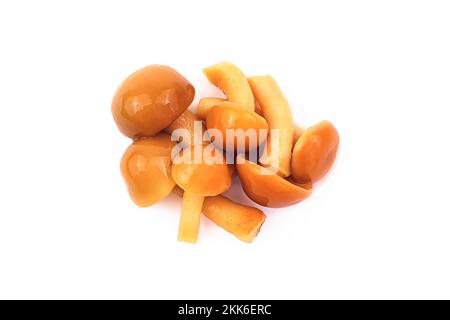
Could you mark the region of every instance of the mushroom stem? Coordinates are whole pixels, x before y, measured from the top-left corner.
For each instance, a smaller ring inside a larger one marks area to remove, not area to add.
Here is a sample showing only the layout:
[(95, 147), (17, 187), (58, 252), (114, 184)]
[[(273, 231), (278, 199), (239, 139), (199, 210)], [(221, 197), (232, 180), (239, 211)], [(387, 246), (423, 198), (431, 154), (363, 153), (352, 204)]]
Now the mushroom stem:
[[(293, 146), (294, 146), (299, 137), (302, 135), (305, 130), (301, 127), (298, 125), (294, 123), (293, 130)], [(264, 117), (260, 106), (258, 102), (256, 100), (255, 103), (255, 112), (260, 115)], [(209, 109), (210, 108), (214, 105), (212, 105), (206, 110), (205, 115)]]
[(212, 197), (207, 197), (204, 202), (203, 207), (203, 212), (205, 216), (227, 231), (231, 233), (244, 242), (251, 243), (259, 233), (261, 227), (265, 220), (265, 214), (259, 209), (236, 203), (225, 197), (219, 195)]
[(242, 71), (234, 64), (227, 62), (223, 62), (204, 69), (203, 72), (211, 83), (221, 89), (227, 97), (229, 101), (238, 103), (246, 107), (249, 111), (254, 111), (255, 106), (253, 94), (246, 77)]
[[(221, 195), (205, 197), (203, 204), (202, 211), (206, 217), (225, 230), (244, 242), (251, 243), (258, 234), (265, 220), (266, 216), (262, 211), (256, 208), (237, 203)], [(178, 196), (183, 196), (184, 190), (177, 186), (173, 189)]]
[(201, 213), (204, 200), (204, 197), (191, 193), (187, 191), (184, 191), (182, 205), (180, 221), (178, 235), (178, 241), (193, 243), (197, 243), (198, 234), (199, 230)]
[[(279, 129), (278, 141), (275, 141), (274, 147), (278, 148), (278, 152), (273, 153), (271, 150), (270, 134), (267, 141), (268, 161), (270, 165), (274, 163), (279, 163), (278, 175), (285, 177), (290, 176), (290, 167), (291, 155), (293, 144), (293, 134), (294, 132), (292, 114), (288, 103), (279, 86), (271, 76), (257, 76), (249, 77), (248, 80), (256, 100), (261, 108), (262, 113), (269, 125), (270, 129)], [(278, 155), (278, 159), (274, 158)]]

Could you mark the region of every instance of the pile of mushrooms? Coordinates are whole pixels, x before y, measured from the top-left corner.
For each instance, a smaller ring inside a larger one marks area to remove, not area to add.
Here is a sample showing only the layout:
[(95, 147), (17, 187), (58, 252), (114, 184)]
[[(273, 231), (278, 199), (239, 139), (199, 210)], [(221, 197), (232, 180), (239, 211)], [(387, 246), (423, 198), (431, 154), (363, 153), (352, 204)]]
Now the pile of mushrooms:
[[(227, 98), (205, 97), (199, 100), (195, 114), (188, 109), (195, 97), (195, 90), (191, 83), (174, 69), (163, 65), (152, 65), (139, 70), (128, 77), (117, 90), (112, 103), (112, 113), (119, 130), (133, 141), (124, 154), (121, 161), (121, 172), (127, 186), (130, 197), (139, 207), (148, 207), (164, 199), (173, 191), (183, 197), (178, 236), (178, 240), (193, 243), (197, 241), (202, 213), (216, 224), (245, 242), (252, 242), (258, 234), (266, 216), (260, 209), (241, 204), (221, 195), (230, 188), (234, 174), (238, 175), (245, 193), (250, 199), (261, 206), (277, 208), (296, 204), (311, 195), (313, 184), (324, 176), (330, 169), (335, 159), (339, 143), (338, 133), (330, 122), (323, 121), (305, 130), (294, 124), (290, 107), (280, 88), (271, 76), (248, 77), (236, 66), (228, 62), (223, 62), (204, 69), (204, 73), (211, 83), (221, 89)], [(236, 136), (230, 138), (226, 134), (227, 129), (242, 130), (254, 129), (258, 134), (255, 144), (248, 140), (239, 148)], [(193, 138), (200, 122), (201, 134), (206, 131), (207, 142), (181, 139), (175, 134), (178, 129), (186, 129)], [(192, 158), (196, 152), (202, 155), (201, 161), (182, 162), (179, 158)], [(264, 158), (250, 159), (249, 152), (264, 150)], [(213, 130), (222, 134), (223, 139), (214, 139)], [(279, 130), (275, 139), (268, 133)], [(273, 173), (273, 163), (277, 164)]]

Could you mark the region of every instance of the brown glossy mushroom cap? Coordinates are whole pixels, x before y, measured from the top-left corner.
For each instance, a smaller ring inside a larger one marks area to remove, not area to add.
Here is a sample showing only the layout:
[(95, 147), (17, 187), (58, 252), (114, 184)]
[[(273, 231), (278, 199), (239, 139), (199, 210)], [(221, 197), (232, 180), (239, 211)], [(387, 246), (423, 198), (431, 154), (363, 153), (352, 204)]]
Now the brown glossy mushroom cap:
[[(243, 188), (248, 197), (257, 203), (263, 206), (277, 208), (292, 205), (301, 201), (308, 197), (312, 191), (312, 185), (303, 186), (297, 185), (275, 174), (268, 169), (257, 164), (243, 159), (241, 155), (238, 155), (238, 159), (236, 166)], [(239, 161), (244, 161), (244, 164), (239, 164)]]
[(339, 143), (339, 136), (337, 131), (333, 125), (328, 121), (323, 121), (308, 129), (300, 136), (293, 149), (291, 165), (292, 169), (292, 177), (299, 183), (315, 182), (324, 176), (330, 169), (335, 159)]
[[(217, 129), (221, 132), (223, 139), (221, 144), (216, 144), (217, 147), (225, 150), (227, 145), (226, 143), (227, 139), (226, 129), (234, 130), (234, 150), (236, 150), (238, 145), (238, 138), (236, 130), (241, 129), (244, 134), (249, 129), (253, 129), (255, 134), (254, 136), (256, 139), (254, 149), (266, 141), (269, 127), (266, 120), (256, 113), (244, 108), (238, 104), (230, 102), (222, 102), (211, 108), (208, 112), (206, 122), (207, 129)], [(245, 151), (249, 150), (251, 145), (250, 145), (248, 137), (243, 136), (241, 141), (245, 142)]]
[(189, 107), (195, 95), (195, 90), (191, 83), (175, 70), (167, 66), (161, 65), (150, 65), (139, 70), (128, 77), (120, 86), (117, 90), (112, 103), (112, 113), (119, 130), (125, 135), (133, 139), (152, 136), (159, 132), (168, 126)]
[(135, 141), (128, 147), (123, 156), (121, 162), (121, 172), (128, 188), (129, 195), (136, 204), (141, 207), (146, 207), (156, 203), (165, 198), (171, 191), (175, 184), (170, 173), (171, 165), (171, 151), (175, 143), (171, 141), (169, 135), (162, 133), (154, 137)]
[[(221, 152), (217, 155), (222, 158), (221, 163), (215, 162), (213, 158), (209, 156), (220, 152), (213, 148), (211, 152), (204, 152), (205, 146), (195, 146), (190, 148), (190, 158), (192, 163), (173, 163), (172, 168), (172, 176), (175, 182), (184, 190), (192, 194), (199, 196), (215, 196), (227, 190), (231, 185), (232, 180), (229, 168), (222, 156)], [(199, 163), (195, 163), (195, 149), (199, 150), (204, 155)], [(181, 156), (187, 150), (183, 150), (180, 155)]]

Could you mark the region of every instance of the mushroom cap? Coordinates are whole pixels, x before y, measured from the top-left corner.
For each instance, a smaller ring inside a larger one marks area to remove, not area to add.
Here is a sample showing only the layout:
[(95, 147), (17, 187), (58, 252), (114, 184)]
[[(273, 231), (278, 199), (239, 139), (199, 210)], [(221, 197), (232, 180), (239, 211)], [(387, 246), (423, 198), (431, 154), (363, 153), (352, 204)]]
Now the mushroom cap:
[(339, 136), (337, 131), (330, 121), (323, 121), (308, 129), (300, 136), (293, 149), (291, 164), (292, 170), (292, 176), (295, 181), (299, 183), (315, 182), (324, 176), (329, 171), (333, 164), (335, 159), (339, 143)]
[(162, 133), (156, 136), (135, 141), (128, 147), (123, 156), (121, 162), (121, 172), (128, 188), (129, 195), (136, 204), (141, 207), (146, 207), (156, 203), (168, 196), (175, 185), (170, 172), (171, 168), (171, 151), (175, 144), (167, 134)]
[(150, 65), (139, 70), (129, 76), (119, 87), (116, 92), (112, 102), (112, 113), (115, 121), (120, 131), (125, 135), (133, 139), (152, 136), (156, 134), (168, 126), (184, 111), (189, 107), (195, 95), (195, 90), (191, 83), (175, 70), (167, 66), (161, 65)]
[(272, 172), (268, 169), (247, 160), (242, 157), (242, 155), (238, 155), (238, 159), (236, 163), (236, 167), (244, 190), (248, 197), (257, 203), (263, 206), (277, 208), (292, 205), (301, 201), (308, 197), (312, 192), (312, 185), (310, 184), (303, 186), (295, 184), (287, 180)]
[[(234, 152), (238, 148), (239, 132), (235, 130), (241, 129), (244, 134), (242, 138), (245, 143), (245, 150), (240, 150), (246, 152), (257, 147), (266, 141), (269, 128), (266, 120), (261, 116), (256, 113), (249, 110), (238, 104), (230, 102), (222, 102), (212, 107), (207, 113), (206, 122), (207, 129), (218, 129), (221, 133), (223, 138), (222, 143), (216, 141), (215, 145), (223, 150), (227, 149), (227, 129), (232, 129), (234, 133)], [(253, 145), (250, 144), (249, 137), (244, 135), (248, 129), (254, 130), (254, 138), (256, 138)]]
[[(175, 161), (172, 166), (172, 176), (174, 181), (184, 190), (199, 196), (215, 196), (225, 191), (231, 186), (232, 180), (229, 168), (221, 152), (213, 148), (205, 151), (206, 146), (193, 146), (189, 149), (185, 149), (179, 154), (183, 157), (182, 153), (189, 151), (189, 155), (185, 157), (191, 161), (184, 161), (179, 163)], [(198, 152), (203, 155), (198, 164), (195, 160), (195, 152)], [(215, 161), (214, 157), (221, 158), (221, 161)], [(213, 147), (211, 144), (209, 147)]]
[(197, 106), (196, 115), (203, 120), (206, 120), (207, 114), (212, 107), (218, 104), (226, 101), (225, 99), (212, 97), (207, 97), (205, 98), (201, 98), (198, 103)]

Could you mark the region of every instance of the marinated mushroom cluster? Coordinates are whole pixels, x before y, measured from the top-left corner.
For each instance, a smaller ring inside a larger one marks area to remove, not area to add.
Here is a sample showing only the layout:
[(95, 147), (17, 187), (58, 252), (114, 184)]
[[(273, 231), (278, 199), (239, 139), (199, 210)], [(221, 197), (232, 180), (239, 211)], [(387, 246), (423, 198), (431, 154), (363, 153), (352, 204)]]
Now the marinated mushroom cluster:
[(148, 207), (164, 199), (173, 191), (182, 197), (182, 206), (177, 240), (192, 243), (197, 242), (202, 213), (216, 224), (245, 242), (253, 242), (267, 216), (259, 209), (238, 203), (222, 195), (231, 186), (234, 175), (238, 175), (245, 193), (251, 200), (261, 206), (274, 208), (290, 206), (311, 196), (313, 184), (324, 176), (330, 169), (335, 159), (339, 143), (339, 136), (334, 126), (328, 121), (323, 121), (305, 130), (294, 124), (291, 109), (283, 93), (273, 78), (269, 75), (248, 77), (236, 66), (228, 62), (223, 62), (202, 70), (209, 81), (222, 90), (226, 98), (204, 97), (199, 100), (195, 113), (188, 110), (195, 96), (195, 90), (192, 84), (174, 69), (163, 65), (153, 65), (140, 69), (124, 80), (117, 90), (112, 102), (112, 113), (119, 130), (133, 141), (122, 157), (120, 168), (131, 198), (139, 207)]

